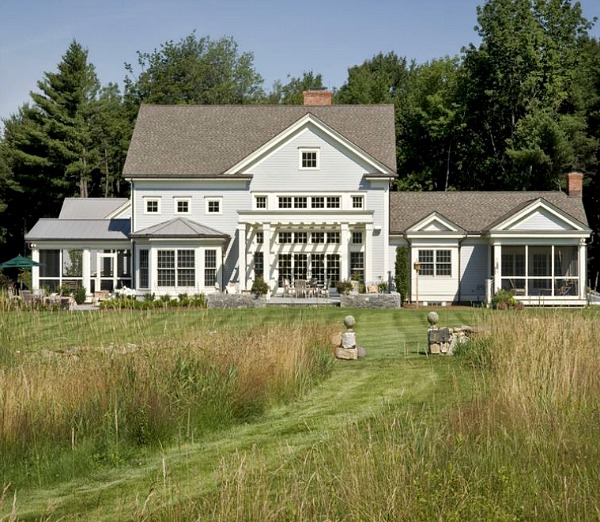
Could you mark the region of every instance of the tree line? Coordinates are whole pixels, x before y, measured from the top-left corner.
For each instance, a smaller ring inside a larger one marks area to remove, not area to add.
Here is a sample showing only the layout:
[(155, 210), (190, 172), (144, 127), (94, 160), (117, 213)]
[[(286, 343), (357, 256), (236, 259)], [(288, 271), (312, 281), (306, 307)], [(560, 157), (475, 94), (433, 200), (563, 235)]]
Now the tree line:
[[(349, 69), (345, 83), (333, 92), (335, 104), (391, 103), (395, 105), (398, 179), (395, 190), (557, 190), (564, 186), (564, 174), (572, 169), (585, 172), (584, 201), (592, 229), (600, 230), (600, 178), (597, 173), (600, 156), (600, 41), (590, 36), (593, 23), (583, 16), (580, 3), (569, 0), (488, 0), (477, 9), (479, 45), (467, 44), (458, 55), (419, 64), (393, 52), (380, 53)], [(101, 86), (85, 49), (78, 41), (72, 41), (54, 72), (47, 72), (37, 83), (38, 92), (12, 116), (4, 120), (4, 132), (0, 140), (0, 248), (4, 257), (23, 251), (23, 233), (41, 217), (56, 217), (64, 197), (104, 197), (127, 196), (129, 187), (122, 180), (121, 173), (139, 104), (301, 104), (303, 90), (324, 88), (322, 75), (313, 71), (275, 83), (268, 92), (249, 52), (241, 52), (234, 38), (213, 39), (193, 33), (179, 41), (168, 41), (152, 52), (137, 52), (138, 63), (126, 65), (122, 91), (115, 83)], [(600, 248), (593, 242), (590, 249), (593, 272), (600, 268)]]

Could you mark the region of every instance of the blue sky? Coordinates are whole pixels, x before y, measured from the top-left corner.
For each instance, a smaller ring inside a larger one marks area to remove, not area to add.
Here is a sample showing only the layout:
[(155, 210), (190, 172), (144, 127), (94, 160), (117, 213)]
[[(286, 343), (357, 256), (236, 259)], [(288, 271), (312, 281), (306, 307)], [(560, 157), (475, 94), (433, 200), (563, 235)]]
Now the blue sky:
[[(297, 76), (311, 70), (322, 74), (327, 88), (340, 87), (346, 79), (348, 67), (358, 64), (378, 53), (391, 51), (421, 63), (434, 58), (458, 54), (462, 46), (478, 42), (474, 27), (476, 23), (476, 8), (483, 0), (88, 0), (0, 0), (0, 118), (7, 118), (29, 99), (29, 92), (37, 89), (36, 81), (43, 79), (44, 72), (54, 72), (71, 41), (75, 39), (89, 50), (89, 61), (94, 64), (101, 83), (116, 82), (122, 87), (125, 75), (124, 62), (137, 63), (136, 51), (151, 52), (168, 40), (178, 41), (195, 30), (198, 37), (207, 35), (214, 39), (231, 35), (239, 45), (240, 51), (253, 52), (255, 68), (264, 77), (267, 90), (277, 78), (285, 82), (288, 75)], [(582, 0), (584, 13), (589, 19), (600, 14), (600, 0)], [(597, 26), (592, 34), (600, 34)]]

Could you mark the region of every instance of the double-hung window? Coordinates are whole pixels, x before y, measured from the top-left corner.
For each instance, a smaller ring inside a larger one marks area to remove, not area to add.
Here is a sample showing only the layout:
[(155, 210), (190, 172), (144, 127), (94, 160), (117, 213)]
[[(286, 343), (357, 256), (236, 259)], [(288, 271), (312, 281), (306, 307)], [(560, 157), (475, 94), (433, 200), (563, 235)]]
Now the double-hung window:
[(204, 252), (204, 287), (214, 287), (217, 281), (216, 279), (217, 269), (217, 249), (206, 249)]
[(452, 272), (451, 255), (451, 250), (437, 250), (418, 250), (418, 259), (420, 266), (419, 274), (425, 276), (451, 276)]
[(181, 249), (177, 250), (157, 250), (157, 265), (158, 287), (186, 287), (195, 286), (195, 252), (191, 249)]

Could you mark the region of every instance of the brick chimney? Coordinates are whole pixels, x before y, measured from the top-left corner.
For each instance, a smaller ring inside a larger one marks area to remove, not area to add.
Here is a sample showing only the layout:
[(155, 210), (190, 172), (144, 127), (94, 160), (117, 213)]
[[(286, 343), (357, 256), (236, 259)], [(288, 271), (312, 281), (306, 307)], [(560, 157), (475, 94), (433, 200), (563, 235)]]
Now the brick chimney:
[(582, 198), (582, 186), (583, 174), (578, 172), (571, 172), (567, 174), (567, 193), (569, 197), (575, 197)]
[(304, 100), (304, 106), (328, 106), (332, 105), (332, 92), (325, 90), (310, 90), (303, 92)]

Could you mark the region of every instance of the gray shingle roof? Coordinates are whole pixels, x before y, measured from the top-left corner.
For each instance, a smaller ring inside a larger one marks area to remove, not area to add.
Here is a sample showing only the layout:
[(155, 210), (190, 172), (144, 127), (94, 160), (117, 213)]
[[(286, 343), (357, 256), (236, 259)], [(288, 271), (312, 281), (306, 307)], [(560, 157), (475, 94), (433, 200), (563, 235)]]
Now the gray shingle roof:
[(436, 211), (468, 232), (479, 233), (489, 230), (492, 226), (509, 217), (533, 201), (542, 198), (585, 225), (588, 224), (581, 197), (570, 197), (565, 193), (556, 191), (482, 192), (390, 192), (390, 230), (392, 234), (401, 234), (427, 216)]
[(59, 215), (59, 219), (101, 219), (105, 218), (112, 213), (128, 202), (128, 198), (65, 198)]
[(131, 234), (132, 237), (145, 238), (203, 238), (229, 238), (227, 234), (182, 217), (178, 217), (167, 221), (144, 229)]
[(305, 106), (274, 106), (262, 105), (240, 106), (195, 106), (189, 105), (173, 106), (141, 105), (124, 168), (124, 176), (128, 178), (145, 177), (197, 177), (221, 175), (308, 113), (313, 115), (394, 172), (396, 164), (394, 109), (392, 105), (335, 105), (323, 107)]
[(110, 220), (102, 219), (69, 219), (41, 218), (25, 236), (26, 241), (57, 240), (128, 240), (128, 236), (130, 231), (130, 219), (114, 219)]

